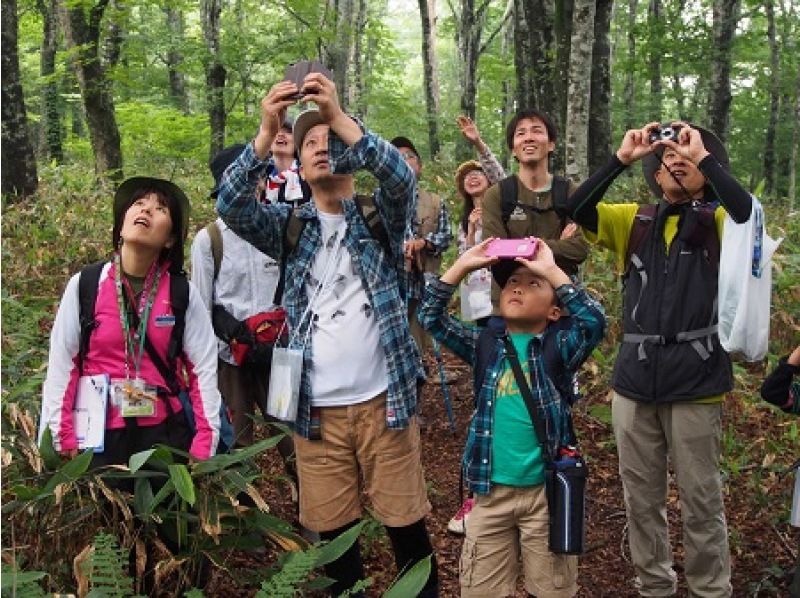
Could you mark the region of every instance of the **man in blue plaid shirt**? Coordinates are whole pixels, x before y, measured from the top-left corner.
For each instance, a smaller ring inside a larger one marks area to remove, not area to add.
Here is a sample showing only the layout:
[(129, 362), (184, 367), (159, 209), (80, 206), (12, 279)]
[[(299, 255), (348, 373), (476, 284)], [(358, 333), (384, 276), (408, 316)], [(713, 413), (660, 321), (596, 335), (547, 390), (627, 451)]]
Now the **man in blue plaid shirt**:
[[(476, 499), (466, 528), (460, 568), (461, 598), (514, 595), (521, 563), (527, 592), (538, 597), (565, 598), (577, 593), (577, 557), (551, 553), (548, 546), (548, 508), (544, 484), (546, 454), (557, 455), (560, 447), (572, 442), (569, 406), (553, 382), (555, 364), (544, 361), (545, 343), (553, 343), (566, 371), (573, 374), (603, 337), (606, 320), (601, 306), (584, 290), (573, 285), (571, 280), (555, 263), (551, 248), (539, 239), (533, 259), (501, 260), (485, 255), (491, 238), (467, 250), (440, 279), (430, 281), (419, 311), (420, 322), (434, 337), (471, 365), (476, 366), (479, 341), (493, 343), (493, 352), (484, 372), (476, 372), (476, 380), (482, 380), (480, 388), (475, 388), (476, 410), (471, 421), (462, 466), (465, 479)], [(477, 327), (463, 323), (448, 314), (447, 307), (461, 280), (470, 272), (491, 265), (494, 279), (502, 289), (498, 307), (505, 327), (494, 332), (493, 326), (483, 332)], [(520, 362), (547, 437), (539, 439), (509, 363), (509, 350)], [(564, 308), (569, 310), (572, 319), (557, 323)]]
[[(303, 368), (294, 436), (300, 488), (300, 523), (325, 539), (329, 541), (360, 521), (359, 470), (377, 518), (387, 527), (399, 571), (433, 553), (424, 518), (430, 510), (420, 458), (419, 429), (416, 416), (417, 380), (422, 374), (419, 355), (409, 332), (403, 284), (403, 240), (408, 215), (413, 206), (415, 177), (397, 150), (344, 113), (339, 106), (334, 83), (320, 73), (310, 73), (300, 89), (289, 80), (275, 84), (262, 101), (260, 132), (225, 173), (218, 195), (217, 211), (234, 232), (286, 266), (285, 306), (294, 347), (303, 350)], [(313, 200), (293, 212), (290, 205), (261, 205), (254, 200), (254, 186), (271, 164), (270, 147), (289, 106), (296, 104), (298, 95), (318, 106), (298, 116), (292, 133), (301, 161), (301, 174), (311, 187)], [(381, 186), (371, 197), (388, 238), (388, 247), (375, 238), (356, 204), (352, 173), (363, 167), (374, 175)], [(337, 596), (364, 577), (358, 543), (326, 568), (326, 574), (335, 580), (332, 591)], [(292, 217), (302, 225), (295, 249), (287, 250), (287, 223)], [(437, 596), (436, 559), (421, 596)]]

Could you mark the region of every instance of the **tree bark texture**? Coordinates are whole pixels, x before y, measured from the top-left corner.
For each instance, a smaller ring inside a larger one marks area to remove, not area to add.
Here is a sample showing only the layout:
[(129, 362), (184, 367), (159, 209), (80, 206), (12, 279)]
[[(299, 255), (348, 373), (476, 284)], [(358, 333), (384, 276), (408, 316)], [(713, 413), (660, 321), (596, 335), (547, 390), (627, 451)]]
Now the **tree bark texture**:
[(184, 19), (182, 10), (171, 4), (163, 8), (170, 37), (166, 60), (171, 98), (179, 110), (188, 115), (189, 104), (184, 73), (181, 69), (184, 61), (184, 57), (181, 50), (181, 46), (184, 38)]
[(789, 173), (788, 194), (790, 210), (793, 210), (797, 204), (797, 197), (796, 176), (798, 161), (798, 147), (800, 144), (800, 106), (800, 69), (798, 69), (795, 91), (794, 121), (792, 135), (791, 156), (789, 162)]
[(770, 51), (770, 95), (768, 123), (765, 137), (764, 158), (763, 162), (765, 183), (765, 195), (772, 195), (775, 190), (776, 163), (775, 158), (775, 146), (779, 104), (780, 86), (780, 79), (779, 56), (776, 36), (774, 0), (765, 0), (765, 5), (767, 20), (767, 34)]
[(24, 197), (34, 193), (38, 186), (38, 182), (35, 156), (29, 133), (18, 59), (18, 29), (16, 0), (4, 0), (2, 4), (2, 128), (2, 184), (2, 194), (11, 198), (11, 196)]
[(55, 78), (56, 58), (58, 34), (58, 13), (57, 0), (37, 0), (37, 7), (42, 17), (43, 27), (43, 37), (40, 62), (40, 72), (42, 80), (42, 136), (47, 158), (60, 164), (64, 161), (62, 142), (61, 109), (58, 82)]
[(513, 5), (514, 60), (516, 76), (516, 110), (538, 108), (546, 112), (557, 121), (555, 92), (556, 66), (555, 28), (554, 21), (556, 9), (554, 0), (514, 0)]
[(736, 25), (739, 18), (740, 0), (714, 0), (713, 15), (712, 63), (709, 94), (707, 105), (707, 122), (709, 127), (724, 143), (727, 138), (730, 115), (730, 106), (732, 99), (730, 81), (731, 59), (731, 52)]
[[(573, 29), (574, 0), (563, 0), (555, 3), (554, 16), (554, 26), (556, 42), (555, 61), (555, 72), (553, 83), (552, 107), (548, 112), (553, 118), (559, 135), (553, 157), (553, 170), (559, 172), (564, 171), (567, 159), (566, 152), (565, 136), (568, 116), (568, 101), (571, 61), (571, 45)], [(588, 107), (589, 80), (587, 74), (587, 105)]]
[(633, 128), (638, 125), (635, 118), (636, 113), (635, 106), (636, 99), (635, 72), (636, 48), (636, 28), (637, 0), (629, 0), (628, 5), (627, 50), (627, 62), (625, 68), (625, 80), (623, 93), (625, 110), (625, 129), (628, 130)]
[(662, 84), (661, 80), (662, 38), (664, 34), (664, 25), (662, 17), (661, 0), (650, 0), (648, 7), (648, 58), (650, 79), (649, 120), (662, 120)]
[(592, 58), (594, 39), (595, 0), (575, 0), (574, 6), (570, 56), (569, 82), (567, 104), (567, 115), (565, 131), (566, 166), (565, 174), (574, 181), (579, 182), (588, 176), (588, 150), (587, 146), (590, 105)]
[(588, 171), (593, 172), (605, 164), (611, 152), (611, 123), (610, 100), (611, 93), (610, 66), (611, 49), (610, 44), (610, 32), (612, 5), (612, 0), (596, 0), (594, 27), (594, 41), (592, 53), (591, 85), (588, 136)]
[(339, 98), (340, 104), (344, 110), (348, 112), (349, 89), (349, 58), (352, 52), (354, 8), (353, 4), (354, 0), (334, 0), (328, 5), (333, 14), (334, 24), (334, 38), (325, 48), (326, 64), (332, 72)]
[(66, 6), (64, 16), (64, 30), (68, 48), (76, 55), (75, 72), (81, 92), (88, 127), (95, 160), (95, 169), (98, 176), (115, 180), (122, 180), (122, 157), (119, 132), (116, 121), (112, 90), (99, 54), (100, 25), (108, 0), (99, 0), (86, 12), (83, 6)]
[[(440, 153), (440, 146), (438, 126), (438, 120), (440, 108), (439, 104), (440, 98), (439, 94), (438, 73), (435, 50), (436, 30), (436, 9), (435, 0), (418, 0), (422, 32), (422, 48), (423, 68), (430, 155), (432, 160)], [(464, 95), (468, 93), (469, 88), (462, 86), (462, 108)], [(475, 92), (474, 71), (473, 74), (472, 87), (473, 101)], [(477, 66), (477, 58), (474, 65)]]
[(368, 13), (367, 0), (358, 0), (357, 9), (355, 39), (354, 43), (352, 60), (353, 64), (353, 84), (351, 87), (352, 92), (350, 104), (355, 115), (362, 119), (366, 116), (365, 78), (364, 69), (366, 58), (364, 55), (364, 44), (366, 36), (366, 29)]
[(125, 9), (121, 1), (115, 0), (110, 0), (109, 5), (105, 12), (106, 22), (107, 23), (105, 35), (103, 36), (103, 59), (106, 69), (112, 69), (118, 65), (122, 56), (122, 48), (124, 41), (124, 21)]
[(226, 116), (224, 102), (224, 93), (227, 71), (221, 59), (220, 46), (220, 24), (222, 8), (222, 0), (203, 0), (201, 4), (202, 25), (206, 47), (206, 55), (204, 64), (206, 83), (206, 101), (210, 127), (210, 138), (209, 161), (224, 147), (225, 139)]

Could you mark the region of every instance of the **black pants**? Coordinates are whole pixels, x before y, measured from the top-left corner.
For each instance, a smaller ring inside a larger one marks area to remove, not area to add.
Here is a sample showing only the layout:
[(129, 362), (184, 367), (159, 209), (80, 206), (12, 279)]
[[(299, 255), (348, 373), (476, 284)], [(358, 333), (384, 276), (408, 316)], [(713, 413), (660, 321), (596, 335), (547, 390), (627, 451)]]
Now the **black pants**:
[[(424, 519), (420, 520), (410, 525), (402, 527), (386, 527), (394, 552), (398, 572), (407, 570), (415, 563), (431, 555), (431, 571), (426, 584), (418, 596), (422, 598), (434, 598), (438, 596), (438, 579), (437, 564)], [(325, 566), (326, 575), (336, 581), (331, 587), (332, 596), (337, 596), (350, 588), (358, 581), (364, 578), (363, 564), (361, 559), (359, 542), (357, 540), (340, 558)], [(359, 522), (356, 520), (338, 529), (320, 533), (320, 539), (330, 541)], [(353, 594), (354, 598), (361, 598), (363, 593)]]

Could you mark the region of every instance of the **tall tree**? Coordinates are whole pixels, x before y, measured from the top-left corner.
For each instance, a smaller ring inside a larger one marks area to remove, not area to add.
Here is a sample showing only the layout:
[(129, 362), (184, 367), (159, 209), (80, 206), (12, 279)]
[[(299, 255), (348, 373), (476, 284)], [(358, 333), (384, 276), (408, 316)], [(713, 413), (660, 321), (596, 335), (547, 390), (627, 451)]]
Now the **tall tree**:
[(714, 0), (713, 9), (713, 37), (711, 49), (712, 59), (712, 64), (709, 95), (707, 105), (707, 121), (710, 129), (716, 133), (724, 143), (727, 138), (730, 115), (730, 105), (732, 100), (730, 80), (731, 62), (731, 52), (736, 25), (739, 18), (740, 0)]
[(798, 146), (800, 146), (800, 106), (800, 68), (798, 68), (795, 89), (795, 93), (794, 120), (792, 130), (792, 143), (791, 156), (789, 162), (789, 173), (788, 194), (790, 209), (794, 209), (797, 204), (797, 197), (796, 176), (798, 164)]
[[(681, 54), (676, 52), (670, 58), (671, 77), (673, 96), (677, 106), (677, 115), (680, 120), (687, 121), (691, 120), (686, 110), (686, 104), (684, 91), (681, 76), (684, 71), (684, 66), (681, 59)], [(674, 13), (676, 19), (668, 19), (667, 22), (674, 22), (681, 18), (684, 13), (685, 5), (685, 0), (678, 0)]]
[(624, 108), (625, 112), (624, 121), (626, 131), (636, 126), (635, 121), (635, 113), (636, 87), (635, 83), (636, 59), (636, 26), (637, 0), (629, 0), (628, 5), (627, 40), (627, 56), (625, 68), (625, 79), (623, 95)]
[(780, 79), (779, 56), (776, 36), (774, 0), (765, 0), (765, 5), (767, 20), (767, 35), (770, 51), (770, 92), (769, 114), (765, 140), (764, 159), (765, 195), (772, 195), (775, 188), (775, 144), (779, 105), (780, 85)]
[(650, 80), (649, 119), (658, 120), (662, 118), (662, 85), (661, 80), (662, 38), (664, 34), (664, 30), (661, 7), (661, 0), (650, 0), (648, 7), (648, 56)]
[(349, 103), (353, 113), (363, 119), (366, 117), (366, 88), (364, 70), (366, 59), (363, 49), (366, 38), (366, 28), (368, 17), (368, 9), (367, 0), (357, 0), (358, 3), (357, 8), (355, 40), (353, 47), (353, 55), (351, 59), (353, 64), (353, 84), (351, 87), (351, 98)]
[[(555, 1), (554, 22), (554, 29), (556, 42), (555, 53), (555, 72), (553, 82), (553, 91), (550, 108), (544, 108), (553, 118), (559, 133), (559, 139), (554, 153), (552, 166), (555, 171), (564, 171), (567, 160), (565, 137), (568, 118), (568, 105), (571, 59), (573, 31), (574, 0)], [(587, 106), (588, 102), (589, 85), (587, 83)]]
[(349, 59), (352, 53), (354, 9), (354, 0), (328, 0), (326, 14), (331, 13), (333, 20), (333, 37), (325, 46), (325, 62), (332, 72), (342, 108), (348, 111), (349, 87)]
[(98, 0), (87, 8), (82, 4), (66, 3), (65, 8), (64, 29), (68, 49), (75, 55), (75, 71), (81, 92), (95, 160), (95, 171), (100, 176), (118, 180), (122, 178), (122, 157), (119, 131), (117, 125), (111, 84), (107, 76), (105, 67), (100, 58), (100, 28), (103, 15), (109, 0)]
[(163, 7), (169, 38), (166, 59), (171, 97), (176, 106), (184, 113), (188, 113), (188, 97), (186, 89), (185, 75), (182, 70), (184, 58), (181, 48), (184, 37), (184, 21), (183, 10), (170, 3)]
[[(418, 0), (422, 31), (422, 52), (427, 121), (429, 140), (430, 156), (432, 160), (439, 154), (440, 148), (438, 125), (440, 96), (439, 95), (438, 71), (435, 51), (436, 29), (436, 5), (435, 0)], [(462, 94), (469, 93), (462, 86)], [(474, 72), (471, 78), (474, 85)]]
[(588, 134), (588, 158), (589, 172), (593, 172), (599, 168), (606, 162), (611, 151), (611, 123), (610, 100), (611, 91), (610, 72), (610, 31), (612, 8), (612, 0), (596, 0), (594, 27), (594, 43), (592, 53), (591, 85)]
[[(494, 26), (491, 32), (484, 39), (484, 32), (488, 17), (487, 13), (490, 6), (490, 0), (481, 0), (477, 3), (473, 0), (461, 0), (458, 12), (453, 12), (457, 22), (456, 33), (456, 42), (460, 59), (459, 80), (461, 90), (460, 107), (461, 112), (474, 120), (476, 116), (478, 72), (478, 64), (481, 55), (485, 53), (496, 37), (503, 29), (504, 25), (511, 16), (513, 8), (512, 2), (508, 2), (502, 18), (499, 23)], [(472, 150), (464, 138), (458, 137), (456, 151), (457, 158), (461, 160), (466, 159), (472, 155)]]
[(201, 18), (206, 50), (204, 61), (204, 65), (206, 84), (206, 101), (210, 127), (210, 137), (209, 160), (224, 148), (225, 140), (226, 115), (224, 103), (224, 92), (227, 73), (221, 57), (221, 22), (222, 0), (201, 0)]
[(55, 77), (56, 56), (58, 37), (58, 11), (57, 0), (37, 0), (37, 7), (42, 17), (43, 33), (40, 62), (40, 71), (42, 83), (42, 125), (44, 142), (48, 158), (59, 164), (63, 162), (61, 111), (59, 104), (59, 97), (58, 82)]
[(20, 77), (18, 54), (18, 29), (16, 0), (4, 0), (2, 4), (2, 127), (2, 185), (2, 194), (24, 197), (35, 192), (38, 185), (35, 156), (28, 131), (27, 117)]
[(594, 41), (595, 0), (575, 0), (574, 7), (570, 55), (569, 88), (567, 103), (567, 115), (565, 131), (566, 166), (565, 171), (566, 175), (577, 182), (588, 177), (588, 152), (587, 143), (590, 106), (592, 56)]

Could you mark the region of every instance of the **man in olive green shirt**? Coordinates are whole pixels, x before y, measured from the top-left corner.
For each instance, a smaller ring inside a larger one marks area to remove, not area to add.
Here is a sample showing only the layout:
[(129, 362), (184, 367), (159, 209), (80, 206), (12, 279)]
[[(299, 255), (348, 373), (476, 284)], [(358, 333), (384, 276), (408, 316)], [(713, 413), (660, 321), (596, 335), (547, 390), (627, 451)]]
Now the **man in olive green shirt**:
[[(585, 260), (588, 254), (588, 245), (578, 227), (555, 209), (551, 192), (555, 179), (549, 168), (549, 156), (554, 151), (557, 133), (555, 126), (548, 115), (537, 110), (520, 110), (509, 123), (506, 129), (506, 142), (519, 166), (518, 174), (511, 176), (517, 186), (517, 200), (515, 206), (506, 219), (503, 213), (502, 182), (493, 186), (487, 191), (483, 201), (482, 212), (484, 237), (515, 238), (533, 236), (543, 239), (550, 247), (560, 268), (570, 275), (577, 274), (579, 264)], [(496, 306), (499, 295), (499, 289), (493, 284), (492, 301)], [(574, 191), (574, 185), (569, 182), (568, 193)]]

